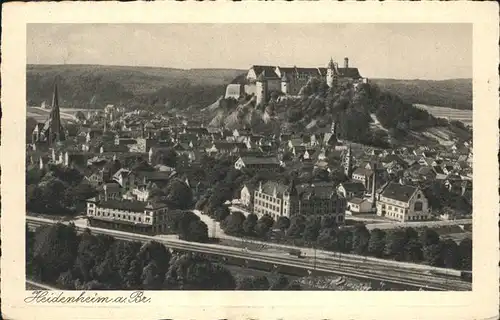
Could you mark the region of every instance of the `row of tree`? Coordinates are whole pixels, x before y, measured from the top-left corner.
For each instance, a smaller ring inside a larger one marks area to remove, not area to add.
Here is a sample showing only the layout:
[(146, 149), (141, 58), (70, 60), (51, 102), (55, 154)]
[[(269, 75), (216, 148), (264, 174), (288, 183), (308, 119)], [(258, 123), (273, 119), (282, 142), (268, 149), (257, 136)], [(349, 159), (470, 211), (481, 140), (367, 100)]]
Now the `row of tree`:
[(435, 230), (425, 227), (417, 230), (411, 227), (394, 229), (387, 231), (376, 229), (369, 231), (363, 223), (352, 227), (338, 227), (336, 216), (332, 215), (322, 216), (295, 216), (290, 219), (286, 217), (280, 217), (275, 221), (268, 215), (264, 215), (259, 220), (255, 214), (251, 214), (246, 217), (240, 212), (229, 213), (227, 208), (218, 208), (214, 213), (216, 220), (221, 221), (221, 227), (227, 235), (251, 237), (261, 240), (283, 242), (300, 246), (308, 246), (336, 252), (357, 254), (417, 263), (424, 263), (433, 266), (467, 270), (471, 270), (472, 264), (472, 241), (469, 237), (464, 239), (458, 244), (450, 239), (442, 240)]
[(35, 232), (26, 229), (26, 271), (28, 277), (68, 290), (217, 290), (265, 290), (298, 289), (296, 285), (292, 286), (286, 277), (275, 274), (270, 282), (266, 277), (236, 279), (229, 270), (222, 265), (210, 261), (199, 255), (190, 253), (172, 252), (161, 243), (153, 241), (143, 244), (138, 242), (122, 241), (106, 235), (94, 235), (88, 230), (78, 235), (74, 225), (57, 224), (38, 228)]

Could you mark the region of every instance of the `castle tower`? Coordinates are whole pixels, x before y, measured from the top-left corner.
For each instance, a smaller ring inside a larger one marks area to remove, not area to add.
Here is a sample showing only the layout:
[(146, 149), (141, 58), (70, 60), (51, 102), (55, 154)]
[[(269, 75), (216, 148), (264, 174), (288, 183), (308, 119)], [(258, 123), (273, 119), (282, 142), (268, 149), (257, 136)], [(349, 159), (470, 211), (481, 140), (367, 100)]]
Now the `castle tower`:
[(289, 94), (289, 85), (290, 81), (286, 73), (287, 72), (283, 72), (283, 75), (281, 79), (281, 89), (282, 93), (286, 95)]
[(349, 68), (349, 59), (350, 58), (346, 57), (344, 59), (344, 68), (347, 69)]
[(51, 145), (59, 141), (65, 141), (65, 133), (61, 123), (60, 114), (60, 110), (58, 100), (58, 90), (57, 83), (55, 80), (54, 85), (53, 98), (52, 103), (52, 107), (48, 121), (46, 125), (46, 132), (45, 136), (47, 137), (48, 144)]
[(267, 101), (268, 87), (268, 86), (264, 71), (263, 71), (256, 80), (256, 105), (264, 106)]
[(343, 164), (344, 174), (349, 178), (351, 178), (352, 170), (352, 150), (350, 144), (346, 154), (345, 155), (343, 160)]
[(331, 59), (327, 67), (326, 81), (329, 88), (333, 87), (336, 82), (336, 75), (337, 77), (336, 71), (336, 67), (334, 61), (333, 63), (333, 59)]

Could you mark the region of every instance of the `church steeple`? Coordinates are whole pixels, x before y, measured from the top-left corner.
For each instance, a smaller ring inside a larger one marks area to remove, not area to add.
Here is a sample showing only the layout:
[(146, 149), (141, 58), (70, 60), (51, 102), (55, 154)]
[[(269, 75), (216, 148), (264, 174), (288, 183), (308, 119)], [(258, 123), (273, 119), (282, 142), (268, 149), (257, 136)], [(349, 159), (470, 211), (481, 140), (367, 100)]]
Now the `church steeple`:
[(60, 114), (59, 100), (58, 93), (57, 78), (54, 82), (54, 86), (52, 102), (52, 108), (50, 113), (48, 131), (48, 140), (49, 146), (56, 142), (65, 140), (65, 133), (61, 123)]
[(351, 177), (352, 169), (352, 151), (351, 146), (350, 144), (343, 160), (343, 164), (344, 174), (348, 177), (350, 178)]

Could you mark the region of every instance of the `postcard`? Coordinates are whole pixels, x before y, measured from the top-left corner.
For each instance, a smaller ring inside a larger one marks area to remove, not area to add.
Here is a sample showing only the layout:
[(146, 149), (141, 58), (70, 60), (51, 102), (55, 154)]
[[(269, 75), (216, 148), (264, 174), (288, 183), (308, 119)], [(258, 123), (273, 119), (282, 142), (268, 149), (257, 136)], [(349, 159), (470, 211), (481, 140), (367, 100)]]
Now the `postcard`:
[(5, 319), (312, 319), (497, 319), (499, 310), (499, 188), (498, 21), (494, 4), (465, 2), (336, 3), (306, 2), (27, 3), (12, 3), (5, 6), (2, 28), (1, 206), (2, 210), (1, 311)]

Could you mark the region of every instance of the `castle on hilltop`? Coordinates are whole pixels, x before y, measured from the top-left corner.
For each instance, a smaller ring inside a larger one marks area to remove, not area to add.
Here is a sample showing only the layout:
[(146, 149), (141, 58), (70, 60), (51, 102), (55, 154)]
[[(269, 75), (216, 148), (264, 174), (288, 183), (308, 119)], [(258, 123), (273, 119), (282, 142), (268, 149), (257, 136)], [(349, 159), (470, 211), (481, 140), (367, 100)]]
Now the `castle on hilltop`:
[(314, 67), (316, 68), (288, 67), (253, 65), (247, 73), (239, 76), (228, 85), (226, 89), (225, 98), (234, 98), (238, 99), (242, 94), (255, 95), (257, 104), (264, 104), (268, 101), (270, 92), (276, 91), (288, 96), (294, 96), (298, 95), (301, 88), (312, 78), (316, 78), (326, 82), (329, 87), (331, 87), (338, 83), (343, 83), (347, 82), (358, 83), (367, 82), (366, 78), (361, 77), (358, 68), (353, 68), (349, 66), (349, 60), (346, 56), (342, 69), (332, 58), (326, 68)]

